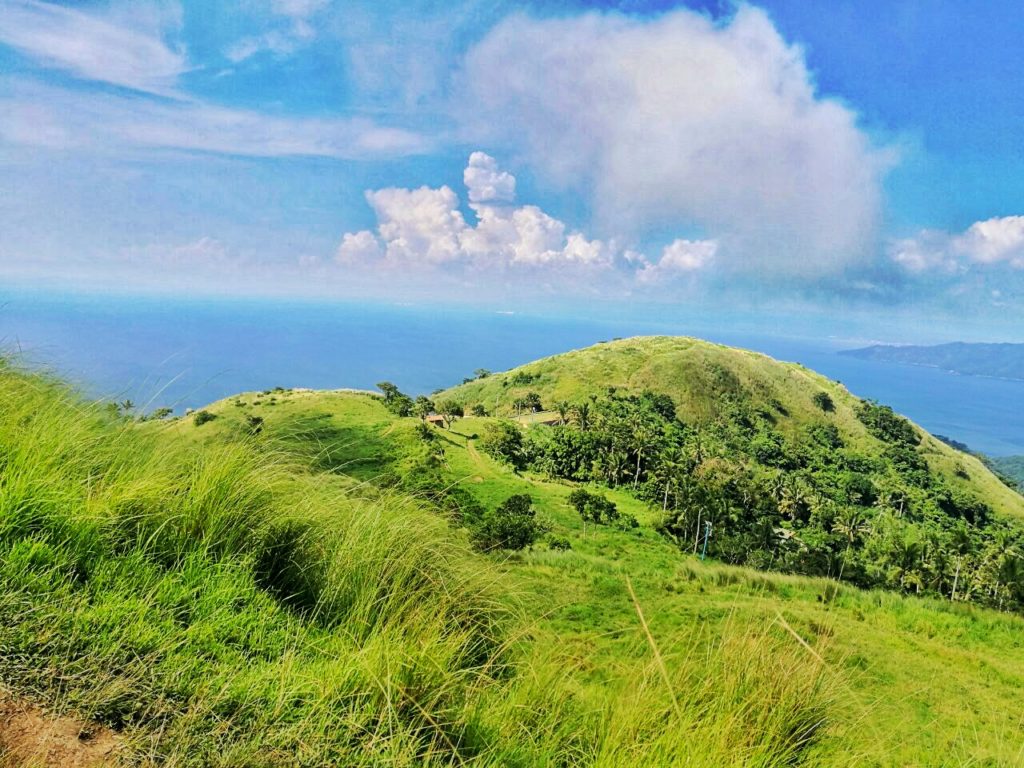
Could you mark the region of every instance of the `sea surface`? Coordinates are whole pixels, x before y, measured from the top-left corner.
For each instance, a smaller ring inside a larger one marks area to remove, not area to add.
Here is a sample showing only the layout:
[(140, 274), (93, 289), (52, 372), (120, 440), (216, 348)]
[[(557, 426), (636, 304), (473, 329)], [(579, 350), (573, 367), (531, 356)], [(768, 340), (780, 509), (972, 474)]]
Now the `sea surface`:
[(836, 354), (841, 349), (863, 346), (863, 338), (818, 338), (805, 326), (797, 333), (785, 321), (760, 322), (755, 318), (678, 317), (637, 320), (621, 316), (598, 319), (445, 307), (273, 300), (179, 299), (26, 292), (0, 294), (0, 346), (24, 362), (62, 375), (92, 397), (133, 400), (142, 410), (166, 405), (182, 412), (235, 393), (276, 387), (371, 388), (388, 379), (410, 394), (428, 393), (457, 383), (478, 368), (500, 371), (541, 357), (615, 338), (641, 334), (684, 334), (760, 351), (780, 359), (799, 362), (845, 384), (853, 393), (886, 403), (931, 431), (965, 442), (973, 449), (998, 456), (1024, 453), (1024, 382), (959, 375), (930, 368), (850, 358)]

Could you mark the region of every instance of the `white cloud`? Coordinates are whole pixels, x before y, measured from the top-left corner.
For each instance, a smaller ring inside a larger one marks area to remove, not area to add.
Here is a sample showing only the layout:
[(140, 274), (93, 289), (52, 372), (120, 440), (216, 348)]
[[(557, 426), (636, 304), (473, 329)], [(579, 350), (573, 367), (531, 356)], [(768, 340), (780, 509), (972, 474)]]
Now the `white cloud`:
[(316, 37), (316, 30), (310, 19), (329, 5), (329, 0), (271, 0), (270, 11), (288, 22), (285, 26), (275, 29), (271, 29), (261, 34), (243, 37), (227, 48), (223, 54), (234, 63), (239, 63), (258, 53), (266, 51), (278, 56), (293, 54), (300, 46)]
[(435, 265), (458, 260), (463, 256), (460, 238), (467, 225), (458, 209), (458, 198), (448, 186), (437, 189), (423, 187), (414, 190), (391, 188), (367, 192), (366, 197), (377, 217), (379, 236), (384, 245), (386, 258), (393, 262), (424, 262)]
[(699, 13), (681, 9), (647, 21), (616, 14), (540, 19), (517, 14), (498, 25), (467, 53), (458, 89), (458, 113), (467, 136), (506, 146), (523, 155), (536, 173), (593, 198), (596, 220), (615, 234), (642, 234), (682, 222), (715, 232), (721, 243), (718, 263), (726, 269), (752, 269), (809, 277), (838, 272), (869, 259), (876, 248), (880, 178), (890, 157), (874, 148), (857, 125), (857, 116), (842, 104), (818, 96), (800, 49), (786, 43), (763, 11), (743, 5), (732, 20), (720, 24)]
[(515, 177), (499, 169), (494, 158), (481, 152), (473, 152), (464, 173), (470, 204), (476, 215), (476, 225), (468, 224), (459, 208), (459, 199), (450, 187), (408, 189), (390, 188), (367, 192), (366, 197), (377, 218), (377, 233), (363, 231), (345, 234), (338, 250), (338, 261), (347, 264), (377, 264), (383, 254), (384, 264), (406, 268), (435, 267), (445, 265), (487, 269), (503, 269), (511, 267), (587, 267), (604, 268), (611, 265), (610, 249), (601, 241), (588, 239), (580, 233), (568, 231), (566, 225), (533, 205), (515, 206)]
[(499, 170), (495, 159), (483, 152), (477, 151), (471, 154), (463, 175), (464, 184), (467, 188), (470, 204), (511, 203), (515, 198), (515, 177), (508, 173)]
[(637, 278), (641, 283), (660, 283), (680, 276), (701, 271), (711, 264), (718, 250), (717, 242), (710, 240), (696, 240), (677, 239), (663, 249), (661, 259), (655, 264), (647, 264), (637, 272)]
[(271, 116), (254, 111), (221, 107), (200, 102), (168, 101), (122, 97), (110, 94), (80, 94), (68, 90), (7, 80), (6, 97), (0, 97), (0, 137), (15, 144), (63, 149), (90, 148), (117, 151), (132, 147), (188, 150), (251, 156), (319, 156), (354, 160), (372, 156), (398, 156), (422, 153), (427, 147), (425, 140), (415, 133), (378, 125), (365, 118), (312, 118)]
[(909, 272), (919, 274), (928, 273), (953, 274), (966, 271), (971, 265), (990, 266), (1004, 264), (1016, 269), (1024, 269), (1024, 216), (1006, 216), (975, 222), (962, 233), (956, 234), (934, 230), (923, 230), (914, 237), (895, 240), (889, 244), (889, 255), (892, 260)]
[(1007, 263), (1016, 268), (1024, 268), (1024, 216), (1008, 216), (975, 222), (964, 233), (953, 240), (953, 248), (975, 262), (986, 264)]
[(33, 0), (10, 0), (0, 12), (0, 41), (45, 65), (68, 72), (82, 79), (98, 81), (156, 94), (172, 95), (176, 79), (188, 68), (184, 51), (168, 46), (162, 38), (166, 27), (180, 23), (180, 7), (172, 6), (169, 14), (143, 2), (110, 11), (106, 16), (86, 13), (75, 9)]
[(356, 264), (375, 261), (383, 256), (383, 252), (377, 239), (372, 232), (365, 230), (354, 233), (345, 233), (337, 252), (337, 260), (344, 264)]

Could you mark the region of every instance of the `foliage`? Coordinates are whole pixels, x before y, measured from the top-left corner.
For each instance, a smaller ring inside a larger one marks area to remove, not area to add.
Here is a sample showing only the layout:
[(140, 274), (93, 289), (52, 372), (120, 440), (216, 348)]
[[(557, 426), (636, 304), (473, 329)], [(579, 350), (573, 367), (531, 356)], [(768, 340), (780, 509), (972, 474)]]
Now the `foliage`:
[(452, 399), (446, 399), (437, 403), (437, 411), (443, 418), (447, 427), (450, 428), (455, 419), (464, 416), (464, 409), (461, 403)]
[(475, 545), (482, 550), (489, 551), (497, 549), (520, 550), (533, 545), (540, 535), (546, 532), (546, 527), (538, 521), (531, 497), (526, 494), (517, 494), (508, 498), (494, 509), (486, 512), (471, 525), (471, 536)]
[(414, 401), (407, 395), (401, 392), (395, 384), (387, 381), (377, 383), (376, 387), (382, 391), (385, 404), (389, 411), (398, 416), (408, 416), (413, 413), (415, 406)]
[(522, 433), (518, 426), (511, 422), (505, 421), (495, 421), (487, 425), (478, 443), (480, 450), (498, 460), (509, 464), (517, 469), (523, 469), (526, 465), (526, 458)]
[(895, 413), (891, 407), (882, 405), (870, 400), (863, 400), (859, 405), (856, 412), (859, 419), (875, 437), (887, 443), (915, 446), (920, 443), (920, 437), (909, 421)]
[(217, 418), (216, 415), (206, 410), (199, 410), (194, 413), (192, 419), (194, 425), (198, 427), (203, 425)]
[(818, 391), (813, 396), (813, 403), (824, 412), (833, 412), (835, 409), (834, 401), (828, 393), (824, 391)]

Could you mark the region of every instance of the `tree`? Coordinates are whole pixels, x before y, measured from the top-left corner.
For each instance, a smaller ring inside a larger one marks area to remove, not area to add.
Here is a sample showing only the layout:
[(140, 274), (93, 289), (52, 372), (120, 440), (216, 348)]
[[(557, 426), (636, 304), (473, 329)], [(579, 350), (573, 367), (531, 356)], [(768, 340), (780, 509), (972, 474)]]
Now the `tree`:
[(464, 410), (462, 404), (452, 399), (448, 399), (437, 404), (437, 411), (442, 417), (446, 427), (450, 429), (452, 424), (456, 418), (464, 416)]
[(508, 498), (495, 509), (484, 514), (473, 527), (471, 533), (473, 540), (477, 547), (485, 551), (497, 549), (520, 550), (533, 545), (540, 535), (546, 532), (546, 527), (537, 521), (531, 498), (528, 494), (517, 494)]
[(964, 559), (973, 549), (974, 543), (969, 530), (962, 520), (950, 532), (950, 547), (956, 558), (956, 569), (950, 597), (951, 602), (955, 601), (962, 567)]
[(422, 395), (420, 395), (415, 400), (413, 406), (413, 412), (423, 420), (430, 414), (435, 412), (435, 405), (432, 399)]
[(409, 396), (401, 392), (396, 385), (390, 382), (384, 381), (377, 384), (377, 388), (381, 390), (383, 394), (385, 406), (393, 413), (399, 416), (403, 417), (411, 415), (414, 409), (414, 402)]
[(472, 406), (471, 412), (473, 416), (478, 417), (485, 417), (488, 415), (485, 407), (482, 404), (478, 403)]
[(562, 400), (555, 403), (554, 408), (558, 412), (561, 424), (564, 424), (568, 422), (568, 417), (571, 410), (570, 402)]
[(377, 382), (376, 386), (383, 394), (384, 399), (386, 403), (394, 399), (397, 395), (401, 394), (399, 388), (393, 383), (387, 381)]
[(589, 430), (591, 425), (591, 404), (588, 402), (583, 402), (572, 407), (572, 413), (581, 431), (585, 432)]
[(506, 421), (500, 421), (495, 423), (488, 424), (479, 442), (480, 450), (494, 458), (508, 463), (517, 469), (522, 469), (525, 465), (525, 458), (522, 432), (514, 423)]
[(487, 369), (483, 368), (479, 368), (474, 371), (474, 375), (476, 379), (483, 379), (489, 377), (492, 373)]

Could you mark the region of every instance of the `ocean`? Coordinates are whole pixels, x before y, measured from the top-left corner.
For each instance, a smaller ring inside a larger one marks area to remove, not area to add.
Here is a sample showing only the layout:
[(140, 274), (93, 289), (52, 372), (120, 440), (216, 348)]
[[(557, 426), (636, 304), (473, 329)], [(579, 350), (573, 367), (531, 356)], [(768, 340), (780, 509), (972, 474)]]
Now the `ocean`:
[(995, 456), (1024, 454), (1024, 382), (958, 375), (930, 368), (862, 360), (838, 355), (837, 351), (864, 343), (847, 338), (816, 338), (805, 324), (798, 333), (786, 321), (758, 322), (756, 318), (702, 317), (636, 320), (618, 314), (600, 319), (497, 311), (445, 306), (407, 306), (349, 302), (133, 297), (24, 291), (0, 295), (0, 344), (27, 364), (57, 373), (92, 397), (134, 401), (139, 408), (195, 408), (240, 391), (285, 387), (373, 389), (377, 382), (388, 379), (410, 394), (427, 393), (459, 382), (478, 368), (500, 371), (537, 358), (619, 337), (643, 334), (682, 334), (760, 351), (782, 360), (796, 361), (844, 383), (854, 393), (892, 406), (929, 430), (967, 443), (972, 448)]

